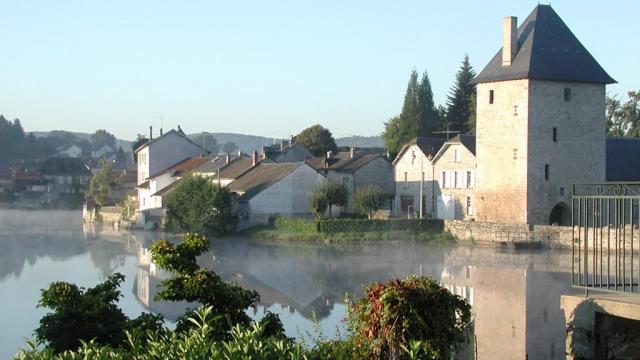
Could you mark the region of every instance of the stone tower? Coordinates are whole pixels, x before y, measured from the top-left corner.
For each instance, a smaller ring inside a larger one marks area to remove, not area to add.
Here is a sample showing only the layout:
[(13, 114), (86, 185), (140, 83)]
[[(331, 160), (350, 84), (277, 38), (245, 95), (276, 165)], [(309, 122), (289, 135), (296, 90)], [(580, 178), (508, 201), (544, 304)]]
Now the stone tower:
[(602, 68), (549, 5), (538, 5), (518, 28), (516, 17), (504, 17), (502, 48), (476, 78), (477, 90), (477, 182), (475, 204), (479, 221), (543, 224), (557, 223), (563, 225), (570, 224), (571, 191), (574, 183), (605, 182), (606, 138), (605, 107), (605, 85), (616, 82)]

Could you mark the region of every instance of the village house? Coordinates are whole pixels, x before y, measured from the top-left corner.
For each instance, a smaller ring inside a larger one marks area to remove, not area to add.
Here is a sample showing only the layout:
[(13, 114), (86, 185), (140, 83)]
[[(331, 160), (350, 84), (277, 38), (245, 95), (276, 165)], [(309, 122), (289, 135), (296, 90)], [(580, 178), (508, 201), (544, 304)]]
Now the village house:
[(68, 147), (62, 147), (57, 150), (58, 152), (58, 156), (61, 157), (80, 158), (82, 155), (82, 149), (78, 146), (74, 144)]
[(115, 151), (112, 147), (107, 145), (103, 145), (102, 147), (98, 149), (92, 150), (91, 155), (92, 159), (100, 159), (107, 156), (111, 155), (115, 153)]
[[(221, 160), (206, 164), (195, 170), (195, 174), (200, 174), (209, 177), (213, 183), (218, 184), (224, 187), (228, 185), (249, 170), (264, 160), (260, 160), (256, 150), (251, 156), (239, 152), (235, 158), (231, 158), (228, 154), (221, 157)], [(269, 160), (265, 160), (268, 162), (273, 162)]]
[(149, 209), (152, 203), (151, 196), (164, 187), (150, 189), (150, 182), (149, 178), (157, 175), (183, 161), (190, 158), (199, 156), (208, 155), (209, 151), (191, 140), (182, 133), (175, 130), (172, 130), (154, 139), (151, 132), (149, 142), (143, 144), (135, 150), (135, 155), (137, 159), (138, 177), (138, 198), (139, 206), (138, 210)]
[(49, 158), (43, 163), (41, 170), (42, 177), (50, 181), (52, 186), (52, 192), (59, 194), (82, 194), (88, 187), (89, 179), (91, 176), (91, 170), (78, 158)]
[(288, 141), (282, 140), (280, 145), (264, 146), (262, 150), (262, 158), (271, 160), (278, 163), (283, 163), (302, 162), (313, 157), (313, 155), (305, 148), (300, 144), (295, 142), (295, 138), (291, 137)]
[[(403, 146), (393, 162), (395, 183), (395, 205), (394, 215), (398, 217), (420, 217), (435, 218), (435, 213), (434, 199), (438, 196), (436, 191), (438, 178), (435, 173), (432, 161), (446, 140), (442, 138), (418, 137)], [(427, 206), (431, 198), (431, 206)]]
[(597, 183), (606, 181), (606, 157), (605, 86), (615, 82), (589, 53), (549, 5), (538, 5), (518, 28), (516, 17), (504, 17), (502, 47), (475, 79), (477, 86), (476, 138), (477, 160), (477, 176), (474, 207), (476, 220), (494, 222), (566, 225), (570, 223), (571, 188), (574, 183)]
[(435, 209), (435, 218), (444, 219), (470, 220), (474, 218), (473, 197), (474, 197), (476, 162), (475, 147), (475, 136), (467, 135), (459, 135), (446, 141), (432, 160), (433, 171), (437, 180), (431, 183), (435, 188), (430, 192), (434, 196), (427, 201), (426, 208)]
[(301, 217), (309, 218), (313, 216), (309, 206), (309, 199), (311, 194), (318, 185), (324, 181), (325, 177), (305, 162), (295, 163), (275, 163), (263, 162), (256, 165), (226, 187), (237, 196), (237, 212), (240, 219), (239, 228), (243, 229), (260, 224), (267, 224), (272, 216)]
[(371, 152), (361, 149), (351, 148), (350, 151), (336, 153), (328, 152), (325, 157), (316, 157), (308, 161), (309, 165), (325, 175), (330, 180), (343, 184), (347, 189), (349, 193), (349, 200), (347, 206), (340, 210), (347, 213), (353, 213), (353, 197), (359, 188), (370, 186), (375, 186), (381, 189), (387, 196), (387, 200), (380, 212), (390, 215), (393, 206), (396, 188), (393, 172), (393, 165), (384, 154), (377, 152)]

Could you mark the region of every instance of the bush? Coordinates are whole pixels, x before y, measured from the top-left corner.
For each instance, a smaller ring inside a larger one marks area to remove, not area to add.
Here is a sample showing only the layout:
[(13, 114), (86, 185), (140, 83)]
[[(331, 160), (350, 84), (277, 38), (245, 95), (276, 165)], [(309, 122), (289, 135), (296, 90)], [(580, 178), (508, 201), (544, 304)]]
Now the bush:
[(301, 233), (314, 233), (318, 232), (318, 221), (308, 219), (300, 218), (290, 218), (276, 216), (273, 223), (275, 228), (284, 232)]
[(318, 223), (318, 232), (329, 234), (356, 232), (368, 232), (375, 231), (379, 232), (392, 231), (412, 231), (416, 232), (437, 231), (443, 231), (443, 221), (427, 219), (394, 219), (382, 220), (374, 219), (370, 220), (366, 219), (333, 219), (331, 220), (323, 220)]
[(361, 338), (361, 342), (371, 347), (371, 356), (380, 359), (399, 359), (408, 357), (434, 359), (450, 359), (453, 352), (461, 342), (466, 341), (466, 330), (471, 321), (471, 306), (462, 298), (453, 294), (430, 278), (414, 276), (401, 280), (394, 280), (387, 283), (373, 283), (367, 287), (364, 298), (358, 301), (349, 311), (349, 321), (353, 335)]
[(170, 231), (186, 231), (207, 234), (221, 234), (229, 231), (233, 225), (232, 196), (228, 189), (211, 183), (208, 179), (192, 175), (184, 176), (168, 196), (167, 203), (167, 218), (166, 229)]

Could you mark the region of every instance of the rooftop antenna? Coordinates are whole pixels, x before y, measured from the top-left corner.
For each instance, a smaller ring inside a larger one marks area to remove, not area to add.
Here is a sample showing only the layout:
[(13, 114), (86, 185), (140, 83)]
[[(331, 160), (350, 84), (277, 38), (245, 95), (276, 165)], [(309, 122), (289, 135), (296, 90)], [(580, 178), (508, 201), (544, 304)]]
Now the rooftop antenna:
[(459, 134), (460, 132), (461, 131), (450, 130), (449, 127), (450, 123), (449, 122), (445, 122), (445, 129), (447, 130), (439, 131), (432, 132), (435, 134), (446, 134), (447, 140), (448, 142), (450, 138), (450, 134)]

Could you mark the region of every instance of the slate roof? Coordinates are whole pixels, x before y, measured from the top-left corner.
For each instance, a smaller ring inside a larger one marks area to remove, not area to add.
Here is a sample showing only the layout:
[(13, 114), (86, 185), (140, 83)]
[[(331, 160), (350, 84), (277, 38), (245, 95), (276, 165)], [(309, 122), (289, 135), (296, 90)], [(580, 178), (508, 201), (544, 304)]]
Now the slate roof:
[(241, 193), (241, 199), (249, 199), (276, 183), (306, 163), (300, 162), (302, 163), (261, 163), (232, 182), (227, 187), (231, 192)]
[(395, 159), (394, 164), (400, 159), (409, 147), (413, 145), (417, 145), (420, 149), (427, 157), (431, 158), (435, 157), (435, 156), (447, 140), (445, 138), (423, 137), (417, 137), (408, 142), (402, 149)]
[(91, 175), (89, 168), (83, 163), (81, 159), (77, 158), (50, 158), (46, 160), (41, 169), (41, 173), (44, 175), (66, 175), (89, 176)]
[(325, 161), (326, 161), (328, 169), (345, 172), (353, 172), (372, 161), (378, 158), (386, 159), (383, 154), (366, 152), (356, 152), (355, 156), (351, 159), (350, 152), (340, 152), (331, 158), (319, 157), (315, 157), (307, 161), (310, 166), (317, 170), (321, 170), (325, 169)]
[(607, 138), (606, 145), (606, 181), (617, 182), (640, 181), (640, 139), (632, 138)]
[(244, 157), (240, 158), (236, 158), (224, 167), (220, 169), (219, 174), (214, 175), (216, 178), (225, 179), (236, 179), (244, 173), (253, 167), (253, 159)]
[(517, 29), (518, 49), (511, 66), (502, 66), (502, 50), (501, 48), (488, 64), (475, 79), (476, 83), (521, 79), (528, 79), (558, 81), (568, 81), (605, 84), (616, 83), (614, 79), (610, 77), (575, 36), (553, 9), (548, 5), (538, 5)]
[[(217, 171), (227, 165), (226, 158), (227, 155), (222, 155), (217, 157), (211, 161), (205, 163), (198, 167), (195, 171), (203, 173), (217, 173)], [(236, 153), (232, 153), (234, 154), (229, 154), (229, 161), (231, 162), (241, 156)], [(245, 154), (241, 154), (242, 157), (249, 157)]]
[(169, 131), (160, 136), (155, 138), (150, 141), (148, 141), (137, 148), (135, 149), (134, 153), (138, 153), (139, 151), (152, 144), (169, 135), (170, 134), (175, 134), (183, 138), (193, 144), (202, 149), (204, 154), (210, 154), (210, 151), (192, 140), (182, 132), (177, 131), (173, 129)]
[(476, 136), (474, 135), (458, 135), (456, 136), (449, 141), (452, 142), (458, 142), (462, 144), (474, 155), (476, 155)]

